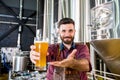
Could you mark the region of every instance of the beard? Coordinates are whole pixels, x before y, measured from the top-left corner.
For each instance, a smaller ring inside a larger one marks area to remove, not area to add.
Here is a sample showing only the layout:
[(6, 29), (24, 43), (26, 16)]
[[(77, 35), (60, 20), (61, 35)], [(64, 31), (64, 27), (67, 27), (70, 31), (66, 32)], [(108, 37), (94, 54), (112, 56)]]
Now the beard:
[(61, 39), (63, 43), (67, 44), (71, 44), (73, 42), (74, 38), (75, 37), (70, 36), (72, 37), (62, 37), (60, 36)]

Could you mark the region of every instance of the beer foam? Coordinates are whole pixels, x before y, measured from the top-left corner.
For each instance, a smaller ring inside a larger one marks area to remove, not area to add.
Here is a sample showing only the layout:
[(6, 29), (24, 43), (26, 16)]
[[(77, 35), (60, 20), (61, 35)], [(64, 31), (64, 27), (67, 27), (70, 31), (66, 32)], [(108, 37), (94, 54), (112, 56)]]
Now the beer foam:
[(49, 43), (46, 41), (36, 41), (33, 43)]

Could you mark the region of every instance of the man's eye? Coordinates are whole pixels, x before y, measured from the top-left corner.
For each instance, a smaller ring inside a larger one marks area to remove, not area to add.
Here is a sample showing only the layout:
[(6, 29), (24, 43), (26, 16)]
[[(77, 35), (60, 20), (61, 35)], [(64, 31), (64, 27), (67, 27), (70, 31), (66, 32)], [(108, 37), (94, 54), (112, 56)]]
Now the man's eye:
[(62, 30), (62, 32), (65, 32), (65, 30)]
[(73, 32), (73, 30), (69, 30), (69, 32)]

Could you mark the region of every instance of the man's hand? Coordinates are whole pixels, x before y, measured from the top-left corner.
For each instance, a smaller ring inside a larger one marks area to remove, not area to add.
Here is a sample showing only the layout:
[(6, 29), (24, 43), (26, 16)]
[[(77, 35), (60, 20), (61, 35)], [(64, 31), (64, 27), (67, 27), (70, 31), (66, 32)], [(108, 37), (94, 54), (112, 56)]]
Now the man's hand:
[[(31, 62), (35, 64), (36, 62), (36, 60), (40, 60), (40, 53), (39, 53), (35, 51), (36, 47), (33, 45), (31, 45), (30, 48), (31, 49), (30, 54), (30, 60), (33, 61)], [(46, 54), (49, 55), (49, 53)]]
[(30, 60), (33, 61), (31, 62), (35, 64), (36, 62), (37, 59), (38, 61), (40, 57), (40, 53), (39, 53), (35, 51), (36, 47), (33, 45), (31, 45), (30, 48), (31, 48), (30, 55)]
[(77, 51), (75, 48), (72, 52), (72, 53), (69, 54), (67, 58), (61, 61), (57, 61), (51, 62), (49, 64), (54, 66), (63, 67), (69, 67), (73, 66), (74, 61), (75, 59), (74, 60), (75, 54)]

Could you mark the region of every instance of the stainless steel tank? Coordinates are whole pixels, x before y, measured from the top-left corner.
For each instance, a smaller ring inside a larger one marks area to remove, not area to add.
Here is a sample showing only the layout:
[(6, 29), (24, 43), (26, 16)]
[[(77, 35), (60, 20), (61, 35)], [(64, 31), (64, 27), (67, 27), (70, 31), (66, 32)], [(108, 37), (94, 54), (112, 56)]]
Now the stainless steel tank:
[[(91, 13), (92, 28), (91, 29), (91, 39), (90, 43), (94, 48), (103, 61), (105, 62), (107, 66), (110, 71), (110, 72), (120, 75), (120, 66), (119, 68), (120, 64), (120, 28), (119, 15), (120, 17), (119, 13), (120, 11), (119, 11), (119, 0), (112, 0), (114, 1), (112, 1), (95, 6), (97, 7), (92, 8)], [(120, 77), (116, 77), (117, 80), (120, 80)], [(117, 3), (116, 1), (117, 1), (118, 1)]]
[[(20, 55), (16, 54), (18, 55), (13, 56), (13, 61), (12, 68), (13, 66), (12, 70), (15, 71), (26, 71), (27, 69), (28, 60), (29, 60), (27, 56), (23, 54), (18, 54)], [(21, 51), (20, 53), (22, 53)]]

